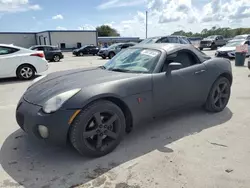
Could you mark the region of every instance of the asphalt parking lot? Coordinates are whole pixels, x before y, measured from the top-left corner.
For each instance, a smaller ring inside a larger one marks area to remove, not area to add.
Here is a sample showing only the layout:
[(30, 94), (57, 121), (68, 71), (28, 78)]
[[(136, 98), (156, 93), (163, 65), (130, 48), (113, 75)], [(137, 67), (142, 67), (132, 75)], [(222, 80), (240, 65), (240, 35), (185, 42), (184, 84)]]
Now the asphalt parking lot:
[[(216, 114), (211, 114), (199, 109), (195, 109), (172, 114), (139, 126), (130, 134), (126, 136), (124, 140), (118, 148), (109, 155), (96, 159), (91, 159), (80, 156), (76, 151), (69, 146), (65, 148), (54, 147), (38, 141), (31, 140), (18, 126), (15, 119), (15, 107), (22, 94), (29, 85), (30, 81), (23, 82), (13, 78), (0, 80), (0, 117), (1, 121), (0, 142), (1, 146), (0, 153), (0, 187), (57, 188), (79, 187), (88, 188), (98, 187), (109, 188), (197, 188), (211, 188), (250, 188), (250, 182), (250, 115), (249, 111), (250, 103), (250, 85), (249, 70), (245, 67), (235, 67), (232, 60), (234, 79), (231, 98), (227, 108), (223, 112)], [(74, 57), (69, 53), (65, 53), (65, 59), (58, 63), (49, 64), (49, 72), (102, 65), (107, 61), (96, 56)], [(213, 51), (203, 51), (211, 56), (215, 55)]]

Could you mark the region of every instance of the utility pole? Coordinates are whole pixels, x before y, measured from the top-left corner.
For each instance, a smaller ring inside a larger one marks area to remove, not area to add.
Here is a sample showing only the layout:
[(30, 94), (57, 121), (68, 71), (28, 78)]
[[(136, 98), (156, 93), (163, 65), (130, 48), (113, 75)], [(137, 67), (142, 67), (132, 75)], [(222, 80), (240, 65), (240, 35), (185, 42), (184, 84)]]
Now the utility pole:
[(148, 11), (146, 11), (146, 39), (148, 34), (148, 32), (147, 34), (148, 30)]

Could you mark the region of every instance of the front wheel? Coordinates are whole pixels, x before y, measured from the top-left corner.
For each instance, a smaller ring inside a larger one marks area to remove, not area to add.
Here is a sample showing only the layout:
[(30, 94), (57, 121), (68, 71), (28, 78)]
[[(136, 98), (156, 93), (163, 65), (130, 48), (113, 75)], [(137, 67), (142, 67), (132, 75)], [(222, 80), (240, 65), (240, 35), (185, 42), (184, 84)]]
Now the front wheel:
[(212, 87), (210, 91), (209, 95), (205, 104), (205, 109), (210, 112), (219, 112), (223, 110), (226, 106), (228, 103), (230, 97), (231, 91), (231, 85), (228, 79), (224, 77), (219, 77), (215, 82)]
[(30, 65), (20, 65), (22, 66), (18, 67), (17, 71), (16, 74), (17, 72), (17, 77), (20, 79), (25, 80), (29, 80), (33, 78), (34, 78), (35, 74), (35, 70), (34, 67), (33, 67)]
[(115, 53), (114, 52), (110, 52), (108, 56), (110, 60), (111, 59), (115, 56)]
[(84, 55), (82, 51), (81, 53), (80, 51), (79, 56), (83, 56)]
[(217, 49), (217, 46), (213, 43), (211, 46), (211, 50), (213, 50)]
[(89, 105), (84, 109), (80, 113), (76, 118), (73, 123), (70, 132), (70, 140), (75, 149), (82, 155), (86, 155), (92, 157), (100, 157), (105, 155), (109, 153), (115, 149), (120, 143), (125, 132), (125, 118), (123, 113), (119, 107), (113, 103), (109, 101), (103, 100), (94, 102)]

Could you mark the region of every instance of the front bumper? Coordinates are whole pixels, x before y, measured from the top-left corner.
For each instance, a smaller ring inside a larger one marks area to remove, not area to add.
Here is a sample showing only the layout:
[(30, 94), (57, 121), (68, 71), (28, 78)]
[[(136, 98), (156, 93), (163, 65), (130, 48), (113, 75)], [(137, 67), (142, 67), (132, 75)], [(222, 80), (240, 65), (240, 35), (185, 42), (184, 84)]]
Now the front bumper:
[(228, 59), (232, 58), (235, 58), (235, 53), (233, 52), (219, 51), (218, 50), (215, 54), (216, 58), (217, 57), (230, 58)]
[(202, 48), (211, 48), (212, 43), (200, 43), (199, 47)]
[(107, 57), (107, 54), (103, 51), (99, 51), (97, 54), (98, 56), (103, 57)]
[[(44, 140), (44, 141), (55, 144), (56, 145), (65, 145), (67, 142), (68, 131), (70, 126), (68, 122), (70, 118), (76, 110), (59, 110), (55, 112), (50, 114), (46, 114), (42, 111), (42, 107), (37, 105), (32, 104), (23, 99), (21, 99), (18, 104), (16, 110), (16, 120), (19, 125), (27, 134), (36, 139)], [(47, 127), (49, 131), (49, 135), (48, 138), (44, 139), (41, 137), (38, 131), (38, 125), (43, 125)]]

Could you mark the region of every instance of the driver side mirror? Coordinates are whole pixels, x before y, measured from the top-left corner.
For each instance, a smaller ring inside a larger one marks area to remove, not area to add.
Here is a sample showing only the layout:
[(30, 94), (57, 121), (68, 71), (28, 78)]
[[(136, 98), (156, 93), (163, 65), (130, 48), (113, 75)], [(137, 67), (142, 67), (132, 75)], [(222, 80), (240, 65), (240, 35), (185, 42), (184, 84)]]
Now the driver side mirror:
[(175, 62), (173, 62), (169, 64), (167, 69), (166, 74), (168, 74), (175, 70), (178, 70), (182, 68), (183, 67), (181, 63)]

